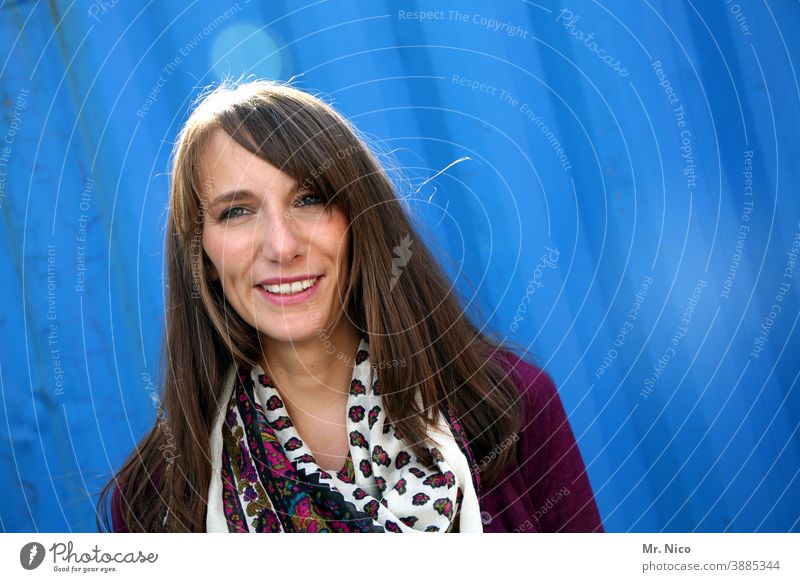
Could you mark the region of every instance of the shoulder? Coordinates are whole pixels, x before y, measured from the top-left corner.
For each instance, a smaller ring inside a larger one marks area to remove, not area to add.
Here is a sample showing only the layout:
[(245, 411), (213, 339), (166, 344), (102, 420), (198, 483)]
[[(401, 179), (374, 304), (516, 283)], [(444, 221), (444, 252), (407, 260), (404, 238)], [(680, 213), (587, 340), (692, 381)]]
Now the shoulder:
[(552, 377), (541, 367), (522, 358), (507, 350), (498, 350), (497, 355), (519, 392), (523, 407), (524, 418), (520, 433), (521, 440), (519, 454), (523, 463), (536, 456), (541, 457), (543, 452), (547, 457), (554, 446), (576, 448), (574, 438), (563, 403)]
[[(111, 531), (115, 533), (130, 533), (130, 524), (126, 521), (126, 515), (133, 510), (135, 524), (139, 529), (141, 525), (136, 516), (143, 506), (150, 507), (162, 498), (161, 486), (164, 469), (164, 463), (159, 463), (153, 468), (151, 475), (132, 477), (129, 472), (122, 471), (114, 477), (114, 483), (110, 501)], [(131, 493), (131, 487), (126, 486), (128, 478), (132, 479), (133, 488), (136, 493)], [(144, 484), (144, 491), (139, 491)], [(134, 494), (134, 498), (126, 497)]]
[(502, 349), (497, 351), (495, 356), (506, 372), (519, 393), (523, 415), (522, 425), (517, 436), (519, 441), (517, 453), (520, 466), (527, 475), (541, 465), (544, 457), (549, 457), (555, 446), (574, 445), (574, 437), (562, 402), (552, 377), (541, 367), (508, 350)]
[(504, 368), (519, 392), (524, 405), (526, 422), (540, 413), (542, 409), (548, 406), (561, 406), (561, 402), (553, 380), (545, 370), (508, 350), (499, 348), (495, 354), (495, 358)]
[(602, 523), (582, 456), (558, 391), (550, 375), (538, 366), (506, 350), (498, 351), (502, 364), (512, 377), (519, 391), (524, 407), (524, 420), (520, 432), (518, 455), (519, 469), (528, 487), (527, 492), (535, 509), (534, 515), (543, 531), (565, 531), (582, 532), (603, 531)]
[(118, 484), (114, 487), (111, 499), (111, 513), (112, 531), (115, 533), (128, 533), (129, 531), (124, 519), (124, 514), (122, 508), (122, 494)]

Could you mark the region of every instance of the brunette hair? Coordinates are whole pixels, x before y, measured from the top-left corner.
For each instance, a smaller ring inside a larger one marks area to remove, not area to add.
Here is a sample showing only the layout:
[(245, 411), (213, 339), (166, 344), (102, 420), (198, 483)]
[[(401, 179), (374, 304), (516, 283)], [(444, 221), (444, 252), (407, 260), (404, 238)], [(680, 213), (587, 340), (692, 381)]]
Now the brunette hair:
[[(492, 455), (493, 462), (480, 468), (482, 489), (491, 485), (516, 459), (516, 441), (524, 419), (520, 390), (496, 357), (501, 345), (470, 322), (449, 280), (414, 227), (395, 186), (360, 132), (325, 101), (281, 82), (255, 81), (244, 83), (227, 81), (202, 95), (180, 132), (173, 150), (170, 207), (166, 236), (166, 317), (160, 376), (166, 420), (159, 418), (111, 481), (102, 489), (98, 506), (98, 529), (110, 528), (107, 510), (108, 494), (113, 490), (129, 532), (204, 532), (211, 464), (208, 451), (211, 429), (227, 370), (233, 365), (258, 363), (263, 351), (257, 332), (234, 311), (225, 299), (220, 283), (209, 276), (211, 263), (202, 251), (203, 201), (199, 159), (210, 133), (219, 128), (249, 151), (283, 171), (346, 214), (352, 232), (347, 283), (342, 292), (342, 307), (330, 329), (345, 315), (368, 337), (371, 360), (376, 363), (387, 418), (423, 463), (432, 464), (425, 436), (438, 419), (440, 401), (461, 421), (476, 460)], [(393, 249), (402, 243), (410, 254), (398, 277)], [(380, 362), (404, 362), (403, 366), (380, 366)], [(423, 408), (419, 408), (414, 395), (419, 391)]]

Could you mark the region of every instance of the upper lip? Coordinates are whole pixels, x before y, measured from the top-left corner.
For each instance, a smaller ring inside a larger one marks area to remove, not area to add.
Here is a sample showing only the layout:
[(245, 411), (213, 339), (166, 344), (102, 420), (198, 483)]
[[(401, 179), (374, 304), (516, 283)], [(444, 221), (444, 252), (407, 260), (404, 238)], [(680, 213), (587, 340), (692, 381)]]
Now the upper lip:
[(281, 277), (269, 278), (261, 281), (257, 286), (272, 285), (277, 285), (291, 283), (299, 281), (312, 280), (322, 275), (297, 275), (299, 276), (287, 277)]

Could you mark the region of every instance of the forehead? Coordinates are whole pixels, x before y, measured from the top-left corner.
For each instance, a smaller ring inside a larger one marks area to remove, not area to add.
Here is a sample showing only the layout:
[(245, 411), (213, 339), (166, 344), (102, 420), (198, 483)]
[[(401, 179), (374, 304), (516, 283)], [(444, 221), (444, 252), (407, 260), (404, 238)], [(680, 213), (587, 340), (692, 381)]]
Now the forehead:
[(252, 153), (227, 134), (223, 129), (217, 127), (207, 139), (199, 157), (199, 176), (201, 183), (201, 194), (205, 197), (237, 189), (247, 189), (260, 192), (273, 191), (285, 192), (293, 190), (297, 183), (295, 179), (263, 159)]

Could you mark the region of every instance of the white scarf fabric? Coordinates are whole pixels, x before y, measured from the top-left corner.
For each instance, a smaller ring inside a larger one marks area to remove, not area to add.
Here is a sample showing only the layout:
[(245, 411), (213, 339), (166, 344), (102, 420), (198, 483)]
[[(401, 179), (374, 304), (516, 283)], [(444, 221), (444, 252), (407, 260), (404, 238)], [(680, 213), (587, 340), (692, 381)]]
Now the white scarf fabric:
[[(230, 369), (211, 434), (212, 478), (208, 494), (207, 532), (244, 531), (229, 528), (231, 511), (226, 514), (222, 470), (225, 454), (223, 436), (238, 435), (240, 447), (247, 447), (245, 424), (231, 399), (237, 391), (237, 382), (252, 383), (255, 412), (263, 415), (280, 443), (280, 447), (299, 477), (319, 488), (330, 488), (355, 508), (361, 517), (373, 519), (374, 531), (398, 532), (451, 531), (458, 512), (458, 532), (483, 532), (479, 505), (468, 461), (456, 442), (450, 426), (442, 413), (438, 415), (437, 430), (429, 432), (430, 446), (435, 465), (430, 469), (422, 465), (386, 419), (381, 400), (377, 375), (371, 367), (367, 339), (363, 335), (357, 352), (348, 399), (346, 420), (350, 457), (342, 471), (335, 473), (321, 469), (293, 425), (279, 393), (261, 368), (256, 366), (245, 372)], [(233, 471), (237, 479), (238, 502), (246, 519), (240, 521), (252, 532), (265, 511), (272, 512), (273, 531), (286, 531), (287, 516), (267, 495), (261, 479), (253, 480), (254, 470), (239, 472), (235, 467)], [(347, 470), (352, 458), (352, 472), (348, 477)], [(249, 484), (242, 475), (251, 475)], [(313, 526), (302, 531), (318, 531)]]

